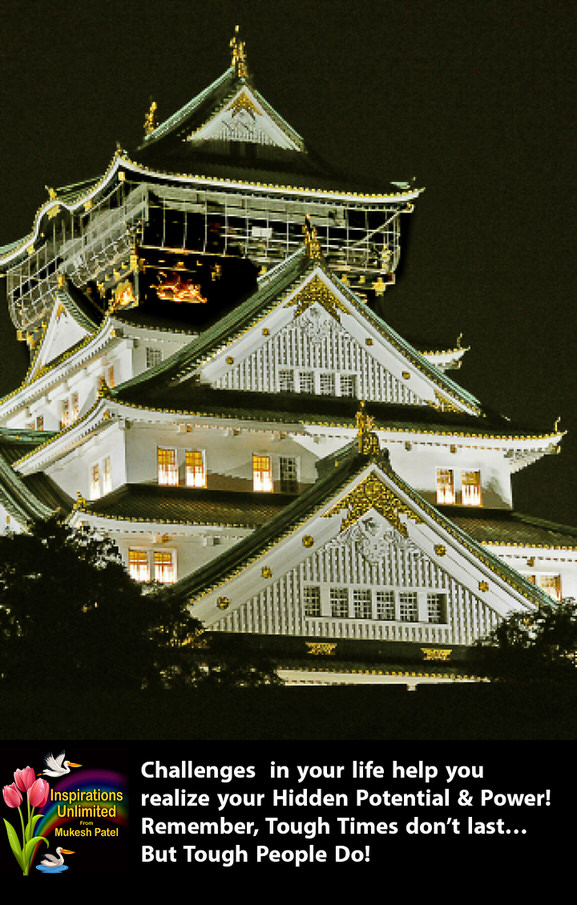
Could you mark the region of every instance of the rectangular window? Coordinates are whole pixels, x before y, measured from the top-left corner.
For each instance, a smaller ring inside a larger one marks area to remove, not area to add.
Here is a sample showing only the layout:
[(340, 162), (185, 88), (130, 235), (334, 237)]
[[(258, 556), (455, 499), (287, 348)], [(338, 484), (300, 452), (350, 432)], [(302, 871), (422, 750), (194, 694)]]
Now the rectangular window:
[(280, 489), (282, 493), (298, 493), (297, 459), (291, 457), (280, 456), (279, 465)]
[(462, 474), (462, 504), (470, 506), (481, 506), (481, 480), (480, 471), (464, 471)]
[(283, 369), (279, 371), (279, 392), (287, 392), (291, 393), (294, 392), (294, 379), (293, 370)]
[(202, 488), (206, 487), (206, 473), (204, 453), (200, 450), (187, 450), (185, 453), (185, 461), (186, 483), (187, 486)]
[(356, 376), (349, 374), (340, 376), (340, 395), (346, 397), (356, 397)]
[(253, 490), (257, 492), (273, 492), (273, 487), (272, 464), (270, 457), (258, 455), (253, 455)]
[(109, 493), (112, 489), (112, 478), (111, 461), (110, 457), (106, 457), (102, 464), (102, 491), (103, 495)]
[(146, 350), (146, 365), (147, 369), (154, 367), (160, 364), (162, 360), (162, 353), (160, 349), (158, 349), (147, 347)]
[(368, 589), (353, 589), (353, 598), (354, 614), (355, 618), (364, 619), (368, 619), (372, 618), (372, 606), (371, 591)]
[(68, 399), (64, 399), (61, 403), (60, 428), (63, 429), (69, 426), (70, 422), (70, 405)]
[(98, 499), (100, 496), (100, 468), (99, 464), (94, 464), (91, 469), (91, 499)]
[(79, 418), (79, 398), (78, 393), (73, 393), (71, 399), (71, 416), (73, 422)]
[(150, 581), (150, 569), (148, 555), (146, 551), (129, 549), (129, 573), (132, 578), (137, 581), (144, 582)]
[(173, 553), (164, 551), (153, 551), (154, 577), (155, 581), (166, 583), (174, 583), (176, 579), (175, 559)]
[(561, 579), (559, 575), (541, 575), (537, 577), (537, 584), (551, 597), (555, 600), (561, 601), (562, 597), (561, 588)]
[(409, 622), (414, 622), (418, 621), (418, 613), (417, 594), (413, 592), (401, 592), (399, 595), (399, 617), (400, 621)]
[(395, 599), (393, 591), (376, 591), (376, 618), (381, 620), (392, 621), (395, 619)]
[(321, 605), (320, 588), (317, 586), (305, 586), (303, 589), (303, 594), (304, 610), (305, 616), (312, 617), (317, 617), (321, 615)]
[(445, 597), (443, 594), (435, 593), (429, 593), (427, 596), (427, 618), (429, 623), (441, 623), (446, 621), (445, 612)]
[(158, 475), (158, 484), (167, 485), (173, 486), (178, 485), (178, 472), (176, 450), (174, 449), (158, 448), (157, 453)]
[(299, 374), (299, 389), (300, 393), (310, 394), (314, 394), (314, 372), (310, 371), (301, 371)]
[(43, 416), (38, 416), (36, 419), (36, 430), (44, 430), (44, 420)]
[(452, 469), (447, 469), (437, 468), (436, 475), (436, 500), (438, 504), (453, 504), (455, 500), (454, 475)]
[(330, 595), (331, 615), (336, 618), (349, 618), (349, 600), (348, 589), (344, 588), (331, 588)]
[(321, 395), (335, 396), (335, 377), (333, 373), (321, 373), (319, 376), (319, 390)]

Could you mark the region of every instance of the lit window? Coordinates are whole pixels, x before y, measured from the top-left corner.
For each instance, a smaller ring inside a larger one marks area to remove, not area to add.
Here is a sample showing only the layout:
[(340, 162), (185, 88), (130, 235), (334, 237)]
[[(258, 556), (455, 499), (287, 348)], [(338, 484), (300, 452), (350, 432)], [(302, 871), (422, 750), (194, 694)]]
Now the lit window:
[(206, 472), (204, 456), (203, 452), (199, 450), (187, 450), (185, 453), (185, 461), (186, 483), (187, 486), (202, 488), (206, 487)]
[(438, 468), (436, 474), (436, 500), (438, 504), (451, 504), (455, 502), (454, 476), (452, 469), (444, 469)]
[(112, 488), (112, 480), (111, 461), (110, 457), (106, 457), (102, 464), (102, 493), (106, 494), (110, 492)]
[(316, 617), (321, 615), (321, 605), (320, 588), (317, 586), (305, 586), (303, 589), (303, 594), (304, 610), (305, 616)]
[(393, 591), (376, 591), (376, 619), (391, 621), (395, 619), (395, 599)]
[(368, 589), (355, 589), (353, 592), (353, 601), (355, 618), (364, 619), (370, 619), (372, 616), (372, 604), (371, 591)]
[(561, 584), (561, 579), (559, 575), (545, 574), (532, 574), (530, 575), (525, 575), (524, 577), (539, 587), (555, 600), (561, 601), (562, 597)]
[(445, 597), (443, 594), (435, 593), (429, 593), (427, 596), (427, 618), (430, 623), (440, 623), (445, 621)]
[(141, 582), (146, 582), (150, 581), (150, 569), (148, 555), (146, 551), (129, 549), (129, 559), (128, 563), (130, 576), (135, 580)]
[(282, 493), (298, 493), (298, 488), (297, 463), (296, 458), (281, 456), (279, 462), (280, 489)]
[(158, 470), (158, 483), (164, 485), (178, 485), (178, 471), (176, 453), (175, 449), (158, 448), (157, 452)]
[(258, 455), (253, 455), (253, 490), (259, 492), (273, 492), (273, 487), (272, 464), (270, 457)]
[(166, 583), (172, 583), (176, 581), (176, 572), (175, 568), (174, 557), (171, 552), (159, 551), (154, 551), (153, 555), (154, 571), (154, 579), (159, 582)]
[(356, 397), (356, 375), (346, 374), (348, 375), (341, 375), (340, 380), (340, 394), (344, 397)]
[(418, 615), (417, 594), (413, 592), (401, 592), (399, 595), (399, 617), (400, 621), (409, 622), (414, 622), (418, 621)]
[(71, 413), (72, 421), (77, 420), (79, 416), (79, 398), (78, 393), (74, 393), (71, 398)]
[(43, 416), (38, 416), (36, 420), (36, 430), (44, 430), (44, 420)]
[(97, 499), (100, 495), (100, 468), (99, 464), (94, 464), (91, 469), (91, 499)]
[(467, 471), (462, 473), (462, 504), (472, 506), (481, 506), (481, 477), (479, 471)]
[(299, 392), (307, 394), (314, 394), (314, 372), (310, 371), (301, 371), (299, 374)]
[(68, 399), (64, 399), (61, 403), (60, 428), (63, 429), (69, 426), (70, 422), (70, 405)]
[(334, 396), (335, 394), (335, 377), (333, 373), (321, 373), (319, 377), (319, 386), (320, 394)]
[(290, 393), (294, 392), (294, 376), (292, 371), (284, 369), (279, 371), (279, 392), (288, 392)]
[(349, 602), (348, 589), (344, 588), (331, 588), (330, 593), (331, 615), (336, 618), (348, 618), (349, 614)]

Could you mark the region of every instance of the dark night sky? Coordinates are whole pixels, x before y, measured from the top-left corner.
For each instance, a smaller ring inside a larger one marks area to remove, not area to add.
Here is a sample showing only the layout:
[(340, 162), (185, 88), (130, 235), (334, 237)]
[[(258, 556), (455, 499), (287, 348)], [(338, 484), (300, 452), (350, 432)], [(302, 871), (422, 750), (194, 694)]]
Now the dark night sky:
[[(486, 404), (538, 430), (550, 430), (558, 416), (568, 433), (561, 456), (547, 457), (515, 478), (516, 509), (576, 525), (574, 472), (577, 461), (577, 416), (573, 370), (576, 346), (571, 315), (575, 280), (577, 54), (575, 45), (577, 3), (518, 0), (372, 0), (270, 0), (266, 2), (174, 0), (104, 0), (88, 3), (3, 1), (0, 12), (1, 95), (0, 246), (27, 234), (49, 186), (69, 184), (104, 172), (119, 140), (126, 148), (140, 141), (145, 111), (156, 99), (159, 121), (167, 117), (224, 71), (230, 62), (228, 43), (237, 23), (241, 27), (255, 84), (276, 109), (324, 156), (358, 174), (398, 180), (414, 177), (426, 190), (417, 204), (397, 285), (386, 294), (386, 317), (400, 332), (434, 346), (450, 347), (460, 333), (471, 349), (460, 372), (452, 375)], [(1, 324), (3, 360), (0, 391), (10, 391), (22, 370), (21, 350), (7, 321)]]

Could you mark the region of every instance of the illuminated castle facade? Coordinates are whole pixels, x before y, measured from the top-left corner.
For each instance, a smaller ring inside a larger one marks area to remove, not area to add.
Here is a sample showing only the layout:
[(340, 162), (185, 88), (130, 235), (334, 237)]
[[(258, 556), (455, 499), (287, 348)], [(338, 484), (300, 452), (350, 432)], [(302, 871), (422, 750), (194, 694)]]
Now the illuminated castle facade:
[(365, 663), (373, 677), (413, 670), (455, 672), (467, 646), (511, 612), (577, 593), (577, 532), (517, 514), (513, 508), (511, 474), (559, 448), (561, 432), (528, 430), (492, 413), (449, 376), (467, 352), (458, 341), (450, 351), (418, 351), (377, 314), (379, 297), (393, 285), (401, 250), (401, 225), (417, 203), (421, 191), (408, 183), (368, 187), (331, 171), (260, 94), (248, 73), (244, 45), (234, 36), (230, 69), (171, 117), (159, 124), (152, 104), (141, 146), (130, 152), (118, 148), (104, 176), (49, 192), (28, 236), (0, 250), (11, 318), (32, 359), (23, 383), (0, 401), (0, 516), (3, 530), (23, 530), (34, 519), (59, 511), (75, 526), (89, 525), (113, 537), (134, 579), (180, 584), (205, 626), (304, 665)]

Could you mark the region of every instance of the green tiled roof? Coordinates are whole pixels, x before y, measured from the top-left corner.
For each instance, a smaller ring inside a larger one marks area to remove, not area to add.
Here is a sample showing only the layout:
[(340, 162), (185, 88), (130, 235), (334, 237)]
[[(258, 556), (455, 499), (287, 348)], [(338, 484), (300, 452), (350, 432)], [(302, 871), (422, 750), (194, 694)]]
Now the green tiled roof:
[(452, 521), (477, 541), (484, 544), (522, 546), (531, 547), (549, 547), (577, 549), (577, 527), (566, 526), (511, 511), (502, 512), (479, 510), (474, 513), (450, 512), (445, 508), (444, 510)]
[(72, 503), (68, 496), (57, 487), (48, 476), (42, 473), (24, 478), (12, 469), (12, 463), (35, 448), (51, 436), (48, 432), (36, 431), (20, 431), (0, 430), (0, 501), (11, 515), (21, 524), (26, 525), (38, 518), (46, 518), (59, 509), (65, 512), (70, 510)]
[(260, 494), (153, 485), (129, 484), (95, 501), (86, 502), (82, 507), (83, 511), (104, 518), (165, 524), (212, 525), (255, 528), (265, 523), (275, 516), (294, 498), (279, 494)]

